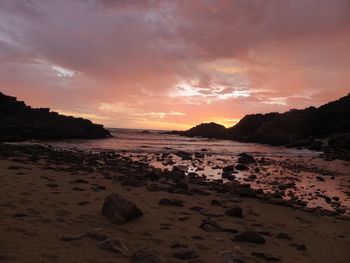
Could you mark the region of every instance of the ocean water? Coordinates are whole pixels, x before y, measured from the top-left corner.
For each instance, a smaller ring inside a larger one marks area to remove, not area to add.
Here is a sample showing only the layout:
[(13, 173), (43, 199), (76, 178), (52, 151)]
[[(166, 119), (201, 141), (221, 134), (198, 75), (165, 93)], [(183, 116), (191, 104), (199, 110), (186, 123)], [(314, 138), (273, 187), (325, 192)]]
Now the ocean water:
[(173, 152), (181, 150), (194, 153), (205, 149), (211, 154), (227, 156), (230, 155), (236, 155), (243, 152), (250, 153), (255, 155), (272, 156), (315, 156), (320, 153), (307, 150), (290, 149), (283, 147), (274, 147), (265, 145), (250, 143), (243, 143), (234, 141), (202, 138), (191, 138), (182, 136), (165, 134), (161, 131), (153, 130), (148, 131), (131, 129), (110, 129), (111, 133), (114, 137), (105, 139), (87, 140), (64, 140), (57, 142), (50, 142), (51, 145), (64, 148), (91, 149), (99, 150), (100, 149), (106, 150), (125, 151), (133, 153), (154, 153)]

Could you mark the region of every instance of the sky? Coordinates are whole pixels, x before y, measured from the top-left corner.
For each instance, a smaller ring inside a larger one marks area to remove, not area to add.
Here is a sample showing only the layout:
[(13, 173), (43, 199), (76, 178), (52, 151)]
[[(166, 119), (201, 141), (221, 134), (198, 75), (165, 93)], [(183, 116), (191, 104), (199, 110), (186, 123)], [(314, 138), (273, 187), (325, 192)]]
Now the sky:
[(292, 108), (304, 108), (311, 105), (317, 106), (346, 95), (350, 92), (350, 0), (172, 0), (166, 1), (110, 0), (0, 0), (0, 91), (18, 98), (35, 107), (47, 107), (64, 114), (88, 118), (107, 127), (162, 129), (186, 129), (200, 123), (213, 121), (231, 127), (246, 114), (287, 111)]

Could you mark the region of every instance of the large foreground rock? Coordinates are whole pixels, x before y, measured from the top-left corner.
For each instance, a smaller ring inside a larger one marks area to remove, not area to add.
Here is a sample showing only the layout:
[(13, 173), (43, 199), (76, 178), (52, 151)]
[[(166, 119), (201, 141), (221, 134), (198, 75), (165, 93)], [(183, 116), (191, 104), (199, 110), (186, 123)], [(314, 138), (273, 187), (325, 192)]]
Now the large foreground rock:
[(126, 222), (137, 218), (143, 215), (142, 211), (132, 202), (125, 199), (121, 197), (117, 194), (113, 193), (106, 197), (103, 207), (101, 212), (103, 216), (107, 218), (111, 223), (116, 224), (122, 224), (126, 223)]

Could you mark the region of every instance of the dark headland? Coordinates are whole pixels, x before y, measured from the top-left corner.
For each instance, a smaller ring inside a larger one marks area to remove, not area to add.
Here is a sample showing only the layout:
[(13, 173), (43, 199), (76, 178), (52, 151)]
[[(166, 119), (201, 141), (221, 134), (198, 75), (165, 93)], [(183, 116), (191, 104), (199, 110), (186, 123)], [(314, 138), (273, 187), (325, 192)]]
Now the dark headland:
[(215, 123), (203, 123), (192, 128), (186, 131), (177, 131), (171, 133), (192, 137), (202, 137), (233, 140), (245, 142), (250, 142), (267, 144), (277, 146), (298, 147), (302, 147), (336, 154), (341, 157), (349, 159), (350, 155), (350, 94), (337, 100), (318, 107), (310, 107), (300, 110), (292, 109), (284, 113), (271, 112), (273, 113), (247, 115), (232, 127), (228, 128)]
[(69, 116), (65, 116), (52, 111), (48, 108), (33, 108), (27, 105), (22, 101), (18, 101), (15, 97), (7, 96), (0, 92), (0, 141), (21, 141), (33, 139), (44, 139), (48, 140), (67, 139), (91, 139), (112, 137), (111, 136), (110, 132), (101, 125), (95, 124), (89, 120), (81, 118), (76, 118)]

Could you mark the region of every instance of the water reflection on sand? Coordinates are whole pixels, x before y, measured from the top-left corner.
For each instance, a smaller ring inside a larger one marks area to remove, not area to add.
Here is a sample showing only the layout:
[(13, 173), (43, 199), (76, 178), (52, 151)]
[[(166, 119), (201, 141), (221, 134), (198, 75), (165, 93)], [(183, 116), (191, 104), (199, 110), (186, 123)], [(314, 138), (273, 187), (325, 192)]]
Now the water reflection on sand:
[[(320, 153), (307, 150), (289, 149), (282, 147), (275, 147), (264, 145), (223, 140), (217, 140), (201, 138), (190, 138), (174, 135), (162, 134), (156, 131), (149, 133), (144, 133), (138, 130), (131, 130), (117, 129), (112, 131), (114, 137), (109, 139), (84, 141), (80, 140), (71, 140), (49, 143), (57, 147), (84, 149), (92, 150), (105, 149), (114, 150), (139, 161), (146, 162), (153, 166), (158, 168), (172, 170), (174, 166), (185, 165), (187, 173), (194, 172), (211, 180), (222, 179), (222, 168), (228, 165), (237, 163), (238, 154), (244, 152), (251, 154), (257, 160), (257, 164), (246, 171), (238, 171), (234, 174), (235, 180), (249, 184), (254, 188), (259, 188), (277, 195), (281, 195), (285, 199), (297, 199), (306, 203), (308, 207), (321, 207), (332, 210), (337, 209), (350, 211), (350, 167), (348, 163), (340, 161), (326, 161), (319, 157)], [(204, 158), (197, 158), (193, 156), (192, 160), (184, 160), (175, 154), (179, 151), (184, 151), (193, 154), (197, 152), (204, 154)]]

